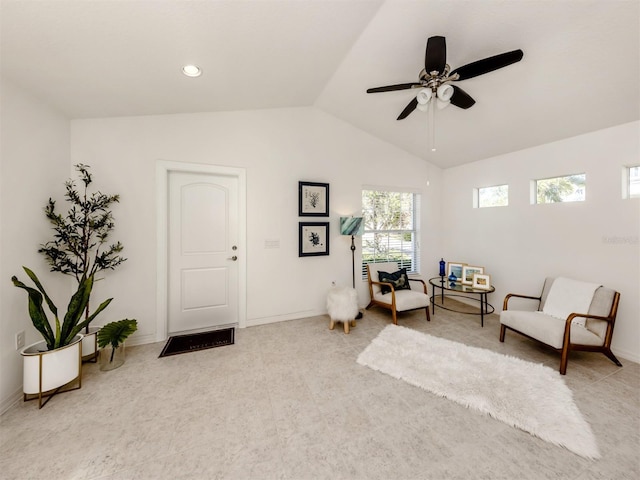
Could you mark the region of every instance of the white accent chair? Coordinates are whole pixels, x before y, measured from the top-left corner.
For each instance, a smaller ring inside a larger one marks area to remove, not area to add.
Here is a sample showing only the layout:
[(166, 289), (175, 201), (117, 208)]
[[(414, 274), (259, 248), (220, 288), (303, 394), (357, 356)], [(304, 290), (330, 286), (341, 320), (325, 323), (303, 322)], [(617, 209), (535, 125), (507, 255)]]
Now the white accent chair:
[[(574, 312), (569, 314), (566, 319), (556, 317), (543, 313), (544, 306), (555, 279), (550, 277), (545, 280), (541, 295), (537, 297), (510, 293), (504, 298), (503, 309), (500, 315), (500, 342), (504, 342), (506, 330), (510, 330), (547, 345), (558, 351), (561, 355), (559, 373), (566, 375), (569, 351), (573, 350), (602, 352), (618, 366), (622, 366), (610, 349), (620, 295), (617, 291), (601, 286), (595, 290), (587, 312)], [(508, 310), (508, 302), (514, 298), (527, 299), (537, 305), (537, 309), (525, 310)], [(584, 327), (575, 323), (580, 320), (584, 321)]]
[[(399, 270), (398, 264), (394, 262), (389, 262), (385, 263), (371, 263), (366, 265), (369, 289), (371, 300), (366, 310), (375, 305), (387, 309), (391, 310), (393, 323), (397, 325), (397, 312), (402, 312), (424, 308), (426, 312), (426, 319), (430, 322), (430, 315), (429, 311), (430, 301), (425, 282), (420, 279), (408, 278), (409, 282), (413, 282), (419, 285), (414, 289), (409, 289), (395, 290), (393, 284), (378, 281), (378, 272), (382, 272), (393, 273)], [(386, 293), (382, 293), (382, 285), (389, 287), (390, 291)]]

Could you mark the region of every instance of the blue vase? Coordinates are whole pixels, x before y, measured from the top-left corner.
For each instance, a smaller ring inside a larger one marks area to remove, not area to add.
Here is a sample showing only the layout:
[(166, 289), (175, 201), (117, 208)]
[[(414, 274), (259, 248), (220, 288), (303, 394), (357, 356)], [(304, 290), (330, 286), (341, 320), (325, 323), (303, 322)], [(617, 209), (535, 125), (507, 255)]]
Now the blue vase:
[(456, 275), (453, 273), (451, 273), (448, 278), (450, 283), (450, 286), (453, 287), (455, 286), (457, 279)]

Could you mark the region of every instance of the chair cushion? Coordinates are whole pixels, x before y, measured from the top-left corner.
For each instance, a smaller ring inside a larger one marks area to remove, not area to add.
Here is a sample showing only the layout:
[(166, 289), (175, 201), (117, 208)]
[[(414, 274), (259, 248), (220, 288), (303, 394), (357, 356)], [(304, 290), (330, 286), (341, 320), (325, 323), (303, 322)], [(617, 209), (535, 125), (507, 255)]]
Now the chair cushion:
[[(587, 313), (594, 315), (606, 317), (610, 314), (615, 294), (615, 290), (602, 286), (595, 291)], [(586, 328), (600, 337), (604, 339), (607, 327), (607, 322), (603, 320), (591, 319), (587, 319), (585, 323)], [(555, 279), (554, 277), (546, 277), (544, 285), (541, 300), (540, 310), (544, 310), (547, 298)], [(585, 313), (583, 312), (575, 312), (578, 313)]]
[[(380, 282), (384, 282), (392, 284), (395, 290), (410, 289), (409, 281), (406, 272), (406, 268), (403, 268), (395, 272), (390, 273), (383, 271), (378, 271), (378, 277)], [(390, 292), (391, 290), (387, 285), (381, 285), (381, 290), (383, 294)]]
[[(546, 314), (561, 319), (565, 319), (572, 313), (587, 313), (595, 292), (600, 286), (598, 284), (579, 281), (568, 278), (558, 277), (554, 281), (542, 310)], [(572, 321), (576, 324), (586, 328), (586, 320), (582, 317), (578, 317)]]
[[(367, 267), (370, 276), (369, 280), (371, 280), (375, 282), (379, 281), (377, 273), (379, 271), (393, 272), (398, 270), (399, 266), (397, 262), (382, 262), (378, 263), (368, 263)], [(370, 285), (374, 295), (380, 294), (381, 290), (379, 284), (375, 283)]]
[[(500, 323), (504, 325), (553, 347), (561, 350), (563, 342), (564, 330), (566, 321), (540, 312), (505, 310), (500, 313)], [(582, 345), (602, 346), (605, 340), (588, 329), (573, 325), (571, 329), (570, 336), (570, 343)]]
[[(420, 308), (424, 308), (429, 306), (429, 296), (421, 292), (410, 290), (399, 290), (395, 292), (396, 306), (396, 311), (405, 311)], [(392, 293), (391, 292), (384, 294), (375, 294), (375, 300), (390, 305), (392, 304)]]
[[(589, 314), (606, 317), (610, 314), (612, 308), (615, 292), (613, 289), (605, 287), (600, 287), (595, 293), (588, 312)], [(586, 328), (602, 338), (606, 337), (605, 336), (608, 323), (604, 320), (590, 319), (586, 319)]]

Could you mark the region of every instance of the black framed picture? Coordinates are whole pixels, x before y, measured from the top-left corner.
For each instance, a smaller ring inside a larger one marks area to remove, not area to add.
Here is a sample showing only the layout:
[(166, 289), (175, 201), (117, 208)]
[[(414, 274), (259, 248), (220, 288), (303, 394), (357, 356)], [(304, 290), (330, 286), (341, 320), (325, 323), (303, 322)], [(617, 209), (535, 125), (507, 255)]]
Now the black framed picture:
[(299, 222), (299, 257), (329, 255), (329, 222)]
[(322, 183), (299, 181), (299, 216), (329, 216), (329, 184)]

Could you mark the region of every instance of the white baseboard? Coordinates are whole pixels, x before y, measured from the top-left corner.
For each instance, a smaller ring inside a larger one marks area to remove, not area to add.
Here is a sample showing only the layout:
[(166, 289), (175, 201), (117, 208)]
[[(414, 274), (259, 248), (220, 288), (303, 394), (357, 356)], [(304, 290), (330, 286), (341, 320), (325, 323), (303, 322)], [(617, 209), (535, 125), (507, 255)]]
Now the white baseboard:
[(326, 315), (326, 310), (311, 310), (307, 311), (304, 311), (281, 315), (266, 317), (261, 317), (249, 319), (246, 320), (246, 326), (248, 327), (268, 324), (311, 317), (317, 316)]
[(635, 363), (640, 363), (640, 357), (637, 352), (624, 350), (622, 349), (615, 349), (611, 348), (615, 356)]
[(0, 403), (0, 415), (4, 414), (7, 411), (14, 405), (23, 398), (22, 386), (18, 390), (5, 399)]
[(142, 345), (152, 343), (157, 343), (158, 341), (155, 333), (152, 334), (134, 335), (130, 338), (126, 340), (126, 345), (131, 346)]

